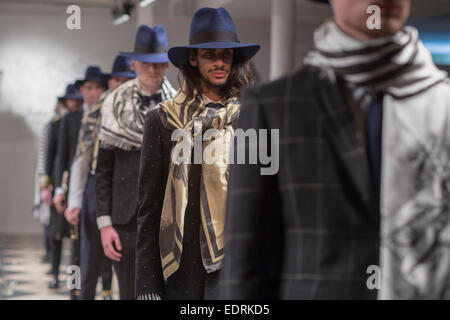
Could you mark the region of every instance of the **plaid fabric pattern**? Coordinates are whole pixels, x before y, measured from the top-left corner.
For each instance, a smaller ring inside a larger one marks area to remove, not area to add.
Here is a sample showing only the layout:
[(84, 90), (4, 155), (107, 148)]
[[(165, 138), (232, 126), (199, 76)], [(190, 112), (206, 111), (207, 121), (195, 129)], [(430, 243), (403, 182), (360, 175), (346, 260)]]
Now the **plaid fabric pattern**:
[(225, 232), (226, 247), (224, 267), (221, 271), (221, 291), (223, 299), (365, 299), (376, 298), (377, 292), (367, 288), (366, 283), (369, 276), (366, 272), (369, 265), (378, 265), (379, 229), (379, 215), (374, 204), (374, 192), (363, 142), (358, 135), (351, 111), (344, 99), (337, 81), (331, 81), (326, 71), (313, 67), (306, 67), (298, 72), (272, 83), (250, 89), (245, 94), (237, 128), (280, 129), (280, 163), (278, 175), (260, 176), (261, 165), (231, 165)]

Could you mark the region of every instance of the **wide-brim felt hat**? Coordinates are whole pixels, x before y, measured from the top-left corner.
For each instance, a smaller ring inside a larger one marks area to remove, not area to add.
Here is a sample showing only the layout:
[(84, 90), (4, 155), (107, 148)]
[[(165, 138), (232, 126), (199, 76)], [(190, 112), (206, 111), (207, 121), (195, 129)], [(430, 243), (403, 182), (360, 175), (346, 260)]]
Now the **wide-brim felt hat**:
[(170, 62), (180, 69), (188, 60), (191, 49), (235, 49), (236, 59), (242, 62), (249, 60), (257, 53), (260, 48), (260, 44), (255, 44), (241, 43), (238, 39), (233, 20), (225, 8), (212, 8), (206, 7), (198, 10), (193, 16), (190, 27), (190, 34), (189, 45), (183, 46), (178, 46), (170, 48), (168, 54)]
[(59, 96), (58, 99), (58, 100), (71, 99), (83, 100), (83, 97), (79, 92), (75, 84), (71, 84), (67, 85), (65, 93), (63, 96)]
[(89, 81), (93, 82), (97, 82), (104, 86), (105, 87), (107, 87), (107, 81), (109, 77), (109, 75), (102, 72), (100, 68), (97, 66), (89, 66), (86, 70), (84, 79), (80, 79), (75, 81), (75, 86), (78, 88), (86, 82)]
[(138, 29), (136, 35), (134, 50), (133, 52), (120, 52), (120, 55), (126, 57), (130, 59), (137, 60), (142, 62), (161, 63), (165, 63), (169, 62), (168, 55), (167, 56), (168, 46), (166, 31), (162, 25), (158, 25), (153, 28), (146, 25), (141, 25)]
[(123, 56), (118, 55), (115, 59), (113, 64), (112, 71), (109, 75), (111, 77), (119, 77), (134, 78), (136, 77), (136, 73), (130, 68), (130, 59), (124, 56)]

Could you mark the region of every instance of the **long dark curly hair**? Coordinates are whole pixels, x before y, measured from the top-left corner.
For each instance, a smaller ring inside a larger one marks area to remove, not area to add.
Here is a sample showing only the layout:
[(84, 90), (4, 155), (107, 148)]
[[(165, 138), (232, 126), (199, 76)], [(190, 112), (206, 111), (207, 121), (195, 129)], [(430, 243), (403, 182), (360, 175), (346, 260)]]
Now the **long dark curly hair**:
[[(239, 54), (239, 50), (234, 50), (233, 57), (233, 61), (227, 82), (222, 89), (225, 99), (232, 97), (239, 97), (243, 89), (254, 82), (254, 74), (249, 61), (243, 61)], [(199, 93), (202, 93), (200, 80), (202, 76), (197, 67), (192, 67), (188, 59), (180, 69), (178, 75), (178, 81), (181, 88), (183, 88), (182, 84), (181, 75), (184, 79), (186, 85), (186, 89), (184, 93), (187, 101), (193, 98), (195, 88)], [(199, 51), (196, 49), (191, 49), (195, 55)]]

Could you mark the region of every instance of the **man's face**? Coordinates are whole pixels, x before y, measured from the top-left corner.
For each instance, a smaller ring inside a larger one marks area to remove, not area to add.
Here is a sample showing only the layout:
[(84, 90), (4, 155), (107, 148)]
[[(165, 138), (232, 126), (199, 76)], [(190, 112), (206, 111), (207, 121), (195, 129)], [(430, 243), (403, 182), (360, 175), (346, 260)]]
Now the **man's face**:
[(153, 88), (158, 87), (161, 85), (163, 78), (168, 67), (168, 63), (158, 63), (144, 62), (135, 60), (131, 60), (131, 69), (136, 71), (139, 82), (143, 83), (147, 87)]
[(115, 76), (114, 77), (110, 77), (108, 81), (108, 88), (112, 91), (119, 87), (121, 84), (129, 80), (131, 78)]
[(80, 92), (83, 97), (85, 102), (89, 107), (98, 101), (101, 95), (105, 90), (105, 89), (100, 83), (91, 81), (86, 81), (80, 88)]
[(66, 105), (62, 102), (64, 101), (59, 100), (56, 106), (56, 113), (60, 116), (62, 117), (68, 110), (67, 111)]
[(189, 60), (192, 67), (197, 67), (202, 77), (202, 82), (206, 85), (212, 87), (218, 87), (220, 88), (226, 85), (228, 79), (231, 71), (233, 60), (233, 49), (199, 49), (196, 51), (192, 49)]
[[(359, 34), (365, 39), (384, 37), (393, 35), (402, 29), (410, 13), (411, 0), (330, 0), (333, 8), (335, 20), (337, 24), (351, 35)], [(381, 29), (369, 29), (367, 25), (367, 20), (374, 13), (367, 13), (367, 8), (372, 5), (379, 6), (381, 13)]]
[(81, 107), (83, 100), (75, 99), (66, 99), (64, 103), (68, 110), (72, 112), (75, 111), (76, 111)]

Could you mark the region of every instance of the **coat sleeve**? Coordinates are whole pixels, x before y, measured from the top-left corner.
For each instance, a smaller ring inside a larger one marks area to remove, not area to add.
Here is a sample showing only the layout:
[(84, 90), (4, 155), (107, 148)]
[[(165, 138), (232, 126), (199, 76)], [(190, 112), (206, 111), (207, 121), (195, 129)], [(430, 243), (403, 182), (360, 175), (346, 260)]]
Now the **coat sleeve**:
[(55, 187), (61, 187), (62, 180), (64, 172), (69, 169), (68, 165), (70, 154), (70, 142), (69, 121), (68, 114), (61, 119), (58, 135), (57, 149), (57, 153), (55, 165), (56, 165), (55, 182)]
[(58, 132), (56, 132), (57, 125), (57, 121), (53, 122), (51, 122), (50, 121), (48, 130), (47, 143), (45, 159), (45, 174), (50, 177), (52, 176), (53, 172), (53, 168), (57, 151), (57, 136)]
[[(220, 273), (220, 298), (225, 299), (277, 299), (282, 252), (282, 211), (280, 197), (277, 184), (277, 175), (261, 175), (261, 168), (267, 167), (258, 162), (257, 164), (238, 164), (230, 165), (230, 176), (228, 188), (225, 230), (225, 251), (224, 266)], [(249, 129), (256, 129), (258, 134), (260, 129), (271, 129), (268, 125), (255, 88), (245, 94), (241, 108), (241, 113), (236, 125), (237, 129), (241, 128), (245, 131)], [(247, 162), (249, 146), (247, 139), (245, 139)], [(258, 150), (261, 145), (262, 141), (258, 139)], [(271, 142), (271, 135), (268, 135), (268, 141)], [(267, 150), (271, 150), (270, 143)], [(241, 149), (237, 146), (236, 150)]]
[(86, 185), (88, 178), (90, 166), (91, 158), (89, 152), (85, 152), (78, 155), (74, 160), (70, 169), (71, 175), (69, 190), (68, 201), (68, 209), (76, 207), (80, 208), (82, 207), (83, 195)]
[(95, 174), (96, 180), (97, 215), (97, 222), (99, 217), (112, 216), (112, 203), (113, 181), (115, 157), (114, 156), (114, 149), (106, 149), (100, 147), (98, 152), (96, 172)]
[(143, 143), (141, 153), (140, 168), (140, 172), (138, 180), (138, 202), (137, 225), (136, 262), (136, 294), (138, 297), (148, 294), (157, 294), (164, 298), (164, 284), (163, 275), (160, 257), (159, 240), (159, 231), (166, 181), (164, 181), (163, 164), (163, 145), (161, 139), (161, 133), (160, 122), (157, 112), (157, 108), (147, 113), (144, 130)]

